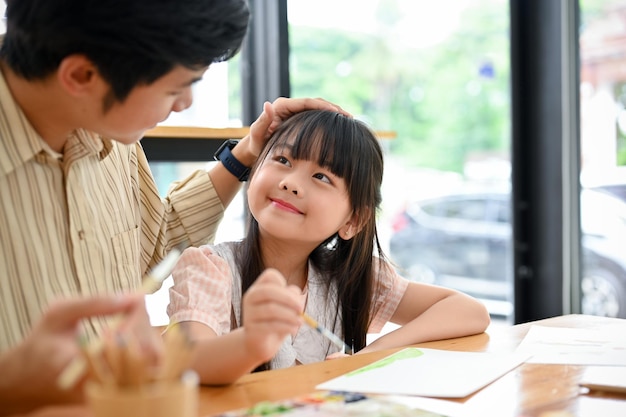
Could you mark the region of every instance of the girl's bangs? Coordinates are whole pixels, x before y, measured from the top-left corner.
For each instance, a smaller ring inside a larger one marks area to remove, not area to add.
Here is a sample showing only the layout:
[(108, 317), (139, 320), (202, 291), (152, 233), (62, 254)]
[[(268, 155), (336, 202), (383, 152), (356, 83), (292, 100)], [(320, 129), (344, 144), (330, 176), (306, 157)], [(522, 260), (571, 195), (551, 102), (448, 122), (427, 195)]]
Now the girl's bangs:
[[(360, 153), (355, 147), (361, 141), (355, 140), (355, 131), (350, 126), (346, 117), (339, 114), (327, 112), (311, 114), (314, 117), (301, 117), (300, 123), (293, 123), (281, 134), (274, 147), (291, 146), (291, 154), (294, 159), (313, 161), (319, 165), (330, 170), (333, 174), (345, 179), (349, 183), (354, 171), (353, 159), (348, 156)], [(303, 111), (302, 115), (308, 113)]]

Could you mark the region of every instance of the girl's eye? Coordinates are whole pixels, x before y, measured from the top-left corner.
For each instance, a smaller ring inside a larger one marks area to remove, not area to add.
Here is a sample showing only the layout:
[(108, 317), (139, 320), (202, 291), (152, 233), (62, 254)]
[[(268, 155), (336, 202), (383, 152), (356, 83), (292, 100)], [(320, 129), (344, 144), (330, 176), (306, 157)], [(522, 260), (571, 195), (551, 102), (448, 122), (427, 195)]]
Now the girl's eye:
[(322, 173), (317, 173), (313, 175), (313, 177), (322, 181), (330, 184), (331, 182), (330, 178), (326, 175)]
[(277, 155), (279, 156), (276, 156), (275, 160), (280, 163), (286, 165), (290, 165), (290, 164), (289, 160), (285, 157), (281, 155)]

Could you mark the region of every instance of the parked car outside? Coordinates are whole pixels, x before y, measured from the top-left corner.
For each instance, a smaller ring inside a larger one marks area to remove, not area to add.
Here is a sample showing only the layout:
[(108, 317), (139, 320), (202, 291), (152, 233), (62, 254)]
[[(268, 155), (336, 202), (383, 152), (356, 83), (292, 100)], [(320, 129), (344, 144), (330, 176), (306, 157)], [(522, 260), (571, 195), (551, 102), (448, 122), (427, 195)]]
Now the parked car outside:
[[(513, 263), (510, 191), (508, 187), (482, 187), (409, 202), (395, 217), (392, 223), (393, 232), (390, 239), (390, 256), (402, 274), (410, 279), (458, 289), (483, 301), (492, 315), (509, 317), (513, 312)], [(581, 219), (583, 262), (582, 283), (582, 312), (586, 314), (626, 318), (626, 222), (626, 197), (620, 199), (626, 192), (626, 183), (618, 187), (614, 183), (609, 191), (601, 187), (586, 188), (581, 191)]]

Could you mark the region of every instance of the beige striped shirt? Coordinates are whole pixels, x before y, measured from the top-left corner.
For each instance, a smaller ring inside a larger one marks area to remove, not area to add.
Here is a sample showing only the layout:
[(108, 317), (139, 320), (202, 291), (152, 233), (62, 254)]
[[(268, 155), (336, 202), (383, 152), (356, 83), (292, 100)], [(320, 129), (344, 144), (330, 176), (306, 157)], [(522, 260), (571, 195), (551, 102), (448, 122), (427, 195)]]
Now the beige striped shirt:
[(62, 158), (58, 159), (44, 147), (45, 143), (32, 127), (12, 97), (5, 80), (0, 74), (0, 352), (20, 341), (51, 300), (76, 294), (117, 293), (138, 288), (142, 275), (165, 255), (170, 248), (187, 239), (194, 246), (212, 241), (224, 210), (206, 171), (198, 171), (185, 180), (173, 185), (165, 199), (161, 199), (141, 145), (124, 145), (85, 131), (76, 131), (65, 145)]

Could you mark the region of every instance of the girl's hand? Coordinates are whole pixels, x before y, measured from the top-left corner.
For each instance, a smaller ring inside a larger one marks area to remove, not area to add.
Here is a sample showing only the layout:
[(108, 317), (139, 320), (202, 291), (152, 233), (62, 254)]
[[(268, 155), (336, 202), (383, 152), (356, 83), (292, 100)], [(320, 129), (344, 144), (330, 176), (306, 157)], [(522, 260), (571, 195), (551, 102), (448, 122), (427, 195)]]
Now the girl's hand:
[(287, 286), (285, 278), (276, 270), (269, 269), (264, 271), (243, 296), (242, 307), (242, 317), (246, 348), (251, 356), (256, 358), (261, 362), (266, 362), (274, 356), (287, 336), (296, 333), (301, 323), (300, 315), (303, 310), (303, 306), (299, 296), (300, 292), (299, 288), (294, 286)]

